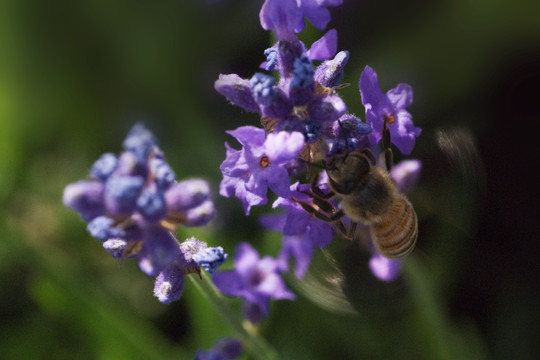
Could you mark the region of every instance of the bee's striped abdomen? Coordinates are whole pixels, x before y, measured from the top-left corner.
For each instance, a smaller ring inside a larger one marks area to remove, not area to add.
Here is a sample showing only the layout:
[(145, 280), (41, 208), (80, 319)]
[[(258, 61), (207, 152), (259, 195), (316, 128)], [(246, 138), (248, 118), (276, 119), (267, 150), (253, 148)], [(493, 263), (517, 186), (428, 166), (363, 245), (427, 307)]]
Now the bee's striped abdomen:
[(393, 203), (391, 208), (379, 222), (371, 224), (371, 232), (374, 244), (378, 251), (384, 256), (390, 258), (397, 258), (404, 257), (412, 251), (415, 245), (418, 233), (418, 226), (416, 214), (410, 202), (400, 193)]

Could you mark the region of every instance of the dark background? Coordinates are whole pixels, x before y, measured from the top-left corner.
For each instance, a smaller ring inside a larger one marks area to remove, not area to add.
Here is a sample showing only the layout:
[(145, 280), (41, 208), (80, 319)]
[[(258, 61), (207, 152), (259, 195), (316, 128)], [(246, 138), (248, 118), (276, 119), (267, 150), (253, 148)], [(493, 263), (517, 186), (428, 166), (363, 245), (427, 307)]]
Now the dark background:
[[(262, 253), (277, 254), (280, 236), (260, 230), (256, 217), (269, 209), (257, 209), (246, 219), (237, 199), (224, 199), (217, 195), (225, 141), (233, 142), (223, 131), (247, 124), (258, 125), (258, 117), (230, 105), (212, 89), (218, 73), (235, 73), (248, 78), (256, 71), (272, 38), (259, 27), (258, 12), (263, 1), (223, 0), (214, 4), (200, 0), (162, 1), (4, 1), (0, 6), (0, 281), (0, 357), (7, 359), (119, 359), (190, 359), (198, 348), (208, 348), (221, 336), (233, 333), (189, 282), (182, 300), (165, 306), (152, 297), (153, 283), (130, 262), (120, 263), (110, 257), (85, 231), (85, 224), (60, 202), (64, 185), (84, 177), (93, 161), (103, 152), (119, 152), (121, 141), (134, 122), (143, 120), (156, 135), (179, 179), (200, 176), (210, 181), (220, 216), (204, 229), (180, 229), (180, 240), (193, 235), (232, 254), (236, 242), (251, 241)], [(328, 27), (338, 29), (339, 48), (351, 51), (344, 81), (353, 85), (340, 91), (352, 112), (363, 116), (357, 81), (366, 63), (377, 71), (383, 92), (402, 82), (413, 85), (415, 100), (409, 109), (422, 132), (412, 156), (423, 160), (423, 174), (418, 187), (409, 194), (420, 219), (418, 250), (406, 260), (404, 276), (392, 285), (374, 282), (362, 258), (344, 257), (342, 280), (356, 290), (345, 299), (353, 304), (356, 314), (343, 316), (338, 303), (321, 308), (316, 301), (329, 298), (322, 289), (308, 288), (308, 292), (290, 278), (290, 285), (300, 293), (298, 301), (273, 303), (271, 316), (262, 324), (261, 331), (285, 359), (421, 359), (533, 359), (540, 349), (539, 275), (540, 235), (535, 222), (538, 215), (538, 148), (536, 144), (540, 74), (540, 5), (535, 1), (442, 0), (438, 1), (345, 1), (343, 6), (331, 9), (333, 18)], [(323, 34), (309, 25), (299, 37), (309, 45)], [(325, 269), (324, 257), (318, 252), (312, 270)], [(339, 254), (340, 243), (330, 247)]]

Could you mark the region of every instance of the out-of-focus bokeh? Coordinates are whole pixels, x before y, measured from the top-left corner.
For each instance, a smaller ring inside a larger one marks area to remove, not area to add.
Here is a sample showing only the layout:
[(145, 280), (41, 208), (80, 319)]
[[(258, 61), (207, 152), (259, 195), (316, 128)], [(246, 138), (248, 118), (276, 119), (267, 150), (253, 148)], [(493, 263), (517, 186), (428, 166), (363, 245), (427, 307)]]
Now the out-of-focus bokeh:
[[(213, 246), (223, 246), (232, 257), (236, 242), (251, 241), (262, 253), (277, 254), (280, 236), (259, 229), (257, 217), (270, 209), (257, 207), (247, 219), (237, 199), (223, 199), (217, 195), (225, 141), (234, 142), (223, 131), (247, 124), (258, 125), (259, 118), (230, 105), (214, 91), (213, 84), (219, 73), (235, 73), (248, 78), (256, 71), (273, 39), (257, 23), (261, 0), (66, 1), (5, 0), (0, 3), (0, 359), (190, 359), (198, 348), (208, 349), (219, 337), (234, 334), (189, 281), (181, 301), (164, 306), (152, 296), (153, 282), (138, 270), (136, 263), (115, 261), (86, 231), (84, 221), (60, 203), (64, 185), (85, 177), (91, 164), (104, 152), (119, 152), (121, 142), (133, 123), (143, 120), (161, 141), (161, 148), (180, 179), (202, 177), (211, 182), (219, 215), (207, 228), (180, 229), (180, 239), (195, 236)], [(319, 284), (288, 282), (299, 294), (297, 301), (273, 303), (271, 316), (263, 322), (261, 331), (285, 359), (533, 359), (540, 351), (540, 297), (540, 234), (536, 223), (539, 197), (536, 170), (540, 156), (535, 136), (539, 121), (540, 75), (540, 5), (535, 1), (442, 0), (438, 1), (344, 0), (344, 6), (331, 9), (333, 18), (328, 27), (338, 29), (339, 48), (351, 51), (344, 81), (352, 85), (340, 91), (351, 111), (363, 116), (357, 78), (367, 63), (377, 71), (383, 92), (402, 82), (413, 85), (415, 101), (409, 109), (423, 132), (412, 155), (422, 160), (425, 168), (418, 187), (409, 194), (421, 221), (418, 248), (406, 262), (404, 276), (392, 285), (374, 281), (364, 261), (345, 256), (341, 281), (353, 284), (349, 299), (334, 298)], [(309, 25), (300, 36), (308, 45), (323, 34)], [(328, 270), (328, 261), (318, 252), (311, 275)], [(338, 238), (328, 251), (340, 251)], [(338, 311), (352, 304), (355, 312)]]

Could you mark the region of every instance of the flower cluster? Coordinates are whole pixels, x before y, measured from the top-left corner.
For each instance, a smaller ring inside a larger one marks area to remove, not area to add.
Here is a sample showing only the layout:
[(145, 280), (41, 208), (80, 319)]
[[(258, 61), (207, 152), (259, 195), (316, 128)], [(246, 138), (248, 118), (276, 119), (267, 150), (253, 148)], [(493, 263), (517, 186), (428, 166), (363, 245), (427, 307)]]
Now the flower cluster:
[(191, 273), (200, 273), (200, 267), (209, 272), (218, 267), (227, 257), (222, 248), (208, 248), (205, 243), (194, 238), (189, 239), (180, 244), (174, 235), (177, 225), (192, 226), (204, 226), (215, 216), (216, 211), (210, 196), (210, 189), (208, 183), (200, 179), (193, 179), (176, 182), (175, 174), (166, 161), (154, 135), (141, 124), (136, 124), (130, 131), (123, 144), (124, 151), (118, 156), (111, 153), (103, 154), (91, 167), (88, 180), (82, 180), (68, 185), (64, 190), (63, 203), (79, 213), (88, 224), (87, 229), (90, 234), (103, 242), (103, 246), (114, 258), (133, 258), (137, 259), (140, 270), (147, 275), (156, 278), (154, 294), (161, 302), (167, 303), (178, 299), (182, 293), (185, 275)]
[[(343, 86), (344, 69), (349, 59), (349, 51), (337, 51), (337, 30), (330, 30), (308, 48), (295, 35), (304, 29), (306, 18), (322, 31), (331, 19), (328, 7), (340, 5), (342, 0), (312, 0), (302, 1), (280, 0), (265, 0), (259, 15), (261, 27), (274, 32), (279, 41), (264, 51), (265, 59), (260, 67), (267, 72), (257, 72), (250, 78), (243, 78), (235, 74), (221, 74), (215, 83), (215, 89), (233, 104), (260, 116), (262, 127), (242, 126), (227, 133), (236, 139), (242, 148), (236, 149), (226, 142), (226, 157), (221, 166), (223, 177), (220, 187), (220, 194), (226, 197), (236, 196), (242, 203), (247, 216), (252, 207), (267, 204), (269, 188), (276, 197), (272, 207), (283, 209), (282, 214), (262, 216), (261, 222), (266, 228), (281, 232), (284, 236), (282, 250), (276, 259), (267, 256), (260, 259), (258, 253), (247, 244), (240, 245), (236, 251), (235, 270), (214, 273), (213, 281), (224, 294), (243, 297), (247, 318), (256, 320), (268, 313), (268, 299), (293, 299), (292, 295), (284, 286), (279, 274), (289, 270), (289, 259), (295, 259), (295, 276), (302, 277), (308, 268), (314, 249), (327, 246), (337, 233), (347, 238), (348, 230), (357, 228), (332, 197), (332, 189), (324, 171), (317, 175), (316, 181), (294, 182), (305, 171), (309, 176), (319, 159), (366, 149), (378, 155), (381, 141), (387, 162), (393, 158), (388, 155), (392, 144), (404, 155), (410, 154), (421, 131), (412, 121), (412, 116), (406, 109), (412, 102), (412, 87), (402, 83), (385, 93), (380, 90), (376, 72), (367, 65), (363, 71), (358, 82), (362, 105), (365, 109), (365, 122), (350, 112), (337, 90)], [(374, 275), (384, 281), (391, 281), (399, 274), (400, 260), (388, 259), (377, 253), (373, 246), (368, 246), (373, 256), (369, 265)], [(421, 166), (417, 160), (396, 165), (391, 174), (400, 192), (408, 191), (416, 182)], [(328, 164), (323, 160), (323, 168)]]

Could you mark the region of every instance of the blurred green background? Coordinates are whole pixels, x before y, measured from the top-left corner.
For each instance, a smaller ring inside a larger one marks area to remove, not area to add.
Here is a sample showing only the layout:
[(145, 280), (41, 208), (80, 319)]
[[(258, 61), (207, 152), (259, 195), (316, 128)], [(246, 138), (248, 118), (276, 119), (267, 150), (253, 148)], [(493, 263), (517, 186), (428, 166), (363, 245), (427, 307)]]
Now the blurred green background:
[[(152, 295), (153, 283), (132, 262), (118, 263), (87, 233), (82, 219), (61, 204), (62, 187), (85, 176), (92, 162), (105, 152), (119, 152), (121, 142), (133, 123), (142, 119), (161, 141), (161, 146), (179, 178), (204, 177), (212, 184), (220, 217), (203, 229), (180, 229), (180, 240), (194, 235), (214, 246), (222, 245), (231, 256), (236, 242), (251, 241), (262, 253), (277, 254), (280, 236), (260, 230), (256, 217), (269, 209), (255, 209), (251, 217), (244, 217), (239, 200), (218, 198), (217, 191), (221, 177), (218, 166), (225, 157), (223, 142), (232, 140), (223, 131), (245, 124), (258, 125), (258, 117), (230, 105), (214, 91), (213, 84), (219, 73), (235, 73), (248, 78), (256, 71), (272, 38), (259, 27), (258, 12), (263, 1), (223, 0), (214, 4), (200, 0), (127, 1), (1, 0), (0, 5), (0, 325), (0, 359), (190, 359), (198, 348), (208, 348), (221, 336), (233, 333), (189, 281), (180, 302), (162, 306)], [(356, 290), (349, 298), (357, 313), (341, 315), (337, 299), (332, 312), (315, 304), (331, 297), (310, 287), (294, 302), (276, 302), (260, 330), (286, 359), (534, 359), (540, 351), (539, 268), (538, 185), (536, 170), (540, 156), (536, 141), (540, 76), (540, 4), (536, 1), (465, 0), (361, 1), (344, 0), (344, 6), (332, 9), (333, 19), (328, 27), (338, 29), (339, 48), (351, 51), (344, 81), (353, 85), (340, 91), (352, 113), (363, 114), (356, 81), (367, 63), (377, 71), (383, 92), (404, 81), (414, 86), (415, 100), (409, 110), (423, 131), (413, 155), (424, 162), (424, 172), (418, 187), (409, 194), (421, 221), (418, 249), (406, 262), (404, 277), (392, 285), (373, 281), (364, 260), (343, 256), (342, 279)], [(309, 25), (300, 36), (308, 45), (323, 34)], [(324, 271), (325, 261), (319, 251), (312, 269)], [(341, 244), (331, 244), (339, 254)], [(303, 284), (289, 284), (299, 291)]]

